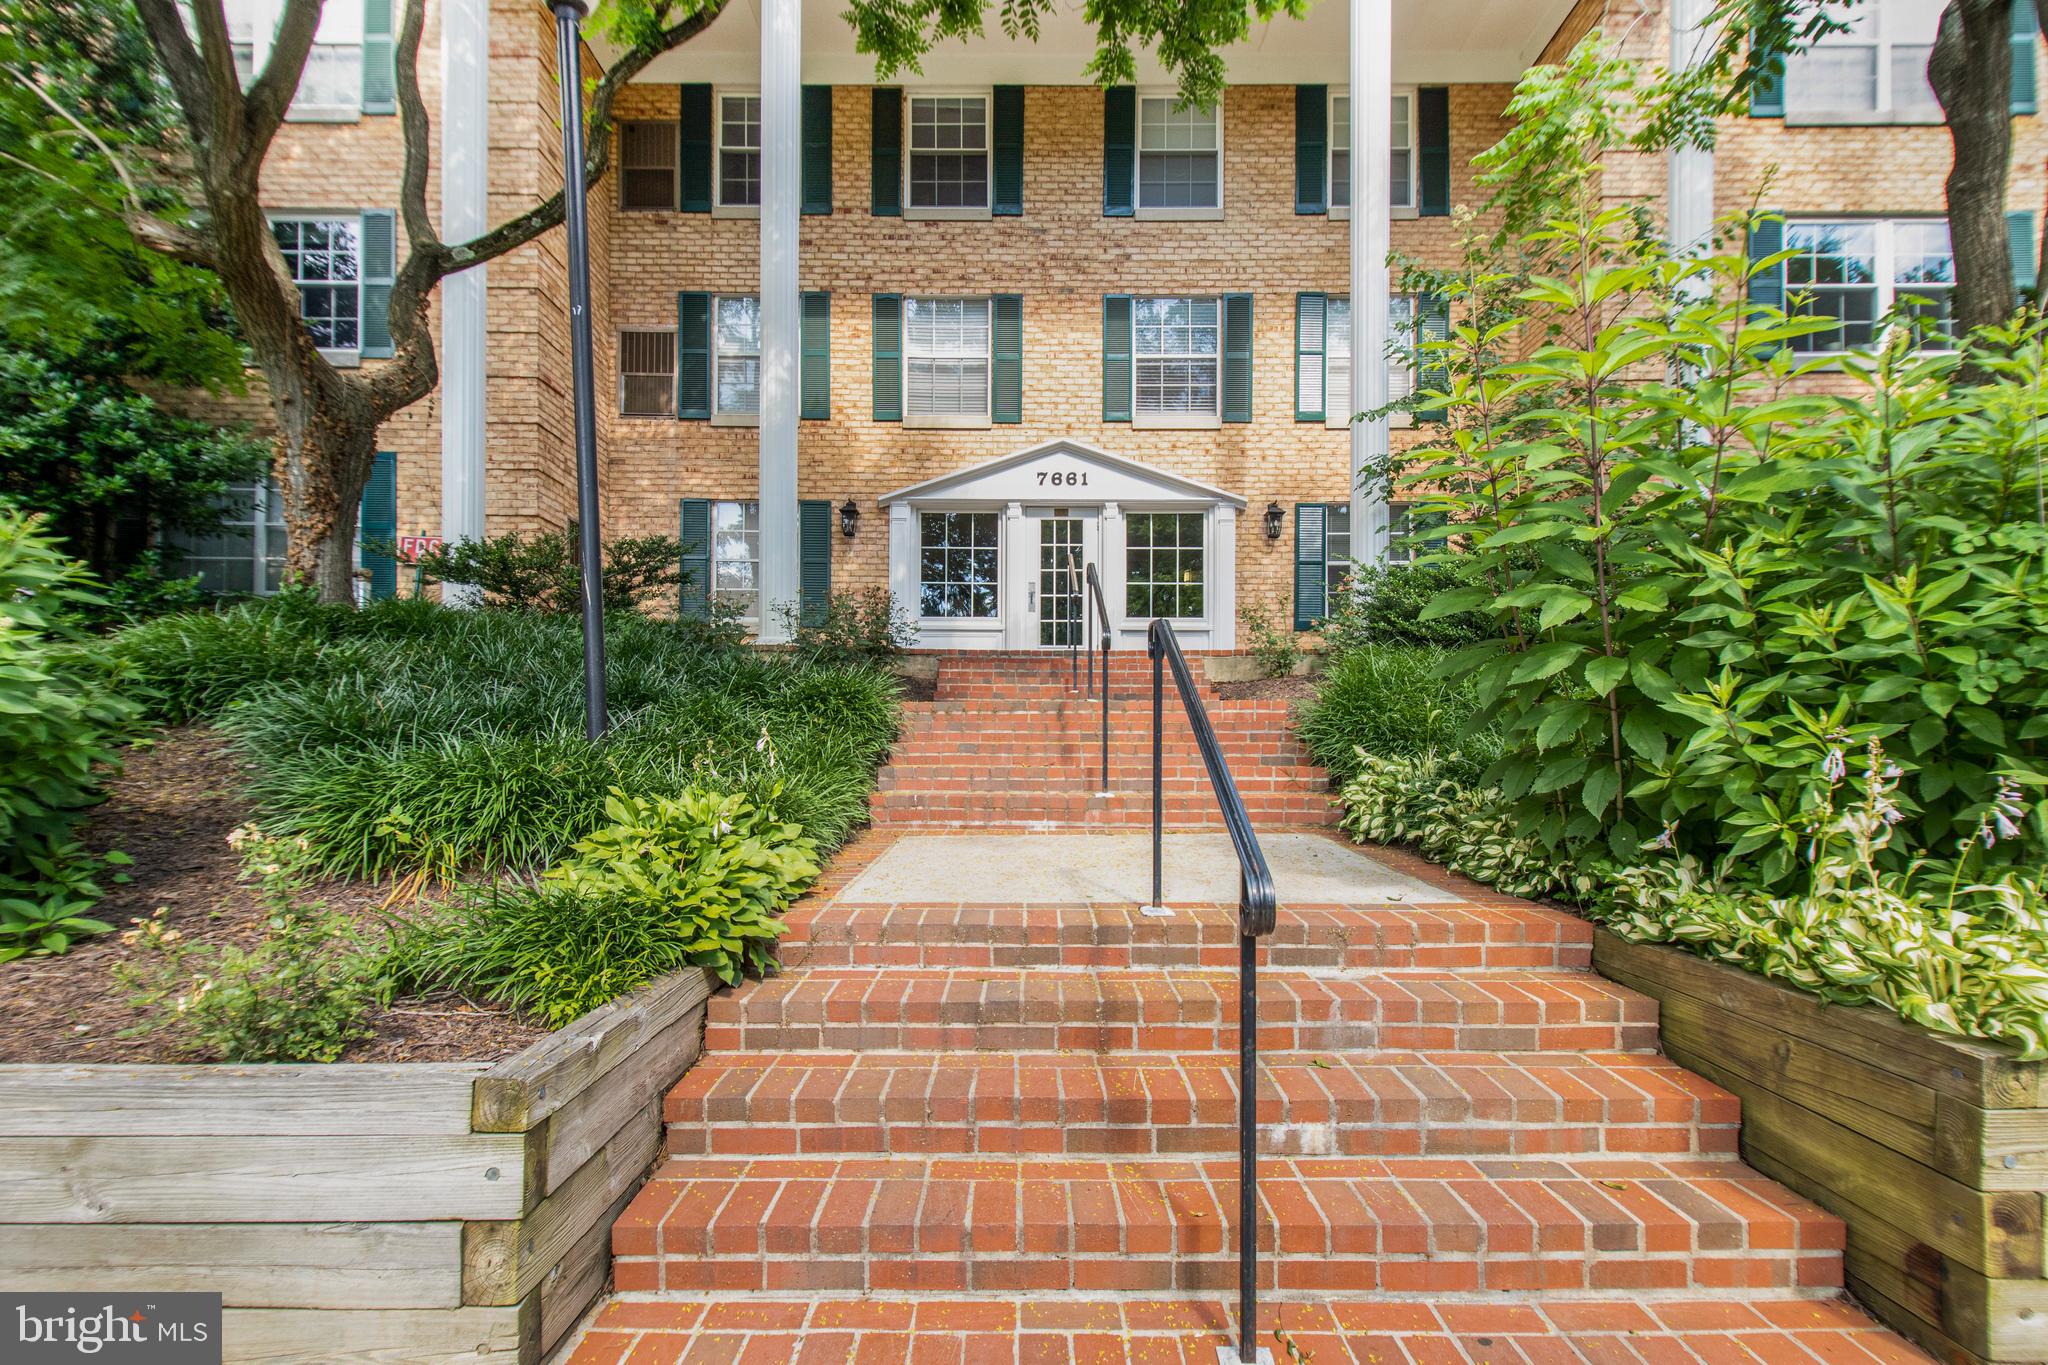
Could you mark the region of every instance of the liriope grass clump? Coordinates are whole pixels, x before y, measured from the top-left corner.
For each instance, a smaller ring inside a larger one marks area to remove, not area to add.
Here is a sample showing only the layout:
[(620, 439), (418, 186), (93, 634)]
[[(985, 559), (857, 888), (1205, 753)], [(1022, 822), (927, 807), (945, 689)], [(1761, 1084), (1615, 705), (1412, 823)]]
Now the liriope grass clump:
[(1478, 705), (1470, 681), (1442, 677), (1438, 670), (1445, 652), (1431, 647), (1390, 644), (1363, 644), (1337, 654), (1319, 682), (1316, 697), (1302, 710), (1297, 731), (1316, 759), (1341, 783), (1358, 774), (1362, 755), (1399, 760), (1435, 752), (1447, 778), (1470, 781), (1499, 755), (1500, 735), (1495, 725), (1474, 725)]

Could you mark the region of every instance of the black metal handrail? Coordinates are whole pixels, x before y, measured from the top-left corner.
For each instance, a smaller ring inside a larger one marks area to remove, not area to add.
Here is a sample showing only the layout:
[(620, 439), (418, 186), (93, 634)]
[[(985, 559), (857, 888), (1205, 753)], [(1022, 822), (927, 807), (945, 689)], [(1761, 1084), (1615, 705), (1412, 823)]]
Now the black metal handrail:
[(1086, 566), (1084, 578), (1088, 597), (1088, 684), (1091, 695), (1094, 690), (1094, 640), (1099, 629), (1102, 666), (1100, 742), (1101, 790), (1106, 794), (1110, 789), (1109, 764), (1110, 693), (1110, 655), (1112, 648), (1113, 633), (1105, 600), (1096, 566), (1092, 562)]
[(1272, 875), (1171, 624), (1159, 618), (1148, 629), (1148, 652), (1153, 664), (1153, 858), (1152, 907), (1163, 907), (1163, 766), (1164, 676), (1169, 666), (1240, 867), (1239, 940), (1240, 1127), (1239, 1292), (1239, 1360), (1247, 1365), (1255, 1361), (1257, 1248), (1256, 1134), (1257, 1018), (1256, 983), (1257, 939), (1274, 931), (1277, 917), (1277, 897)]

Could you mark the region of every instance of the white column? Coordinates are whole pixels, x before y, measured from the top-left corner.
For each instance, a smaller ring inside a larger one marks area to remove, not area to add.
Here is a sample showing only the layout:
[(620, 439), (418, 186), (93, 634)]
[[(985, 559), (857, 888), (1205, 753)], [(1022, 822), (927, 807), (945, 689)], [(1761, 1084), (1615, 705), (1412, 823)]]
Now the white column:
[(1002, 648), (1027, 649), (1036, 648), (1038, 615), (1036, 596), (1039, 581), (1038, 540), (1035, 527), (1026, 519), (1022, 502), (1010, 502), (1005, 506), (998, 585), (999, 607), (1004, 625)]
[[(487, 266), (480, 265), (449, 277), (442, 283), (441, 334), (442, 535), (449, 540), (481, 538), (485, 533), (486, 427)], [(489, 0), (445, 0), (441, 16), (441, 232), (449, 242), (464, 242), (488, 230)], [(466, 600), (465, 589), (443, 590), (446, 601)]]
[(895, 503), (888, 508), (889, 584), (894, 603), (914, 622), (922, 616), (915, 514), (908, 503)]
[[(1713, 148), (1673, 147), (1668, 153), (1668, 241), (1675, 255), (1703, 250), (1710, 242), (1715, 219), (1715, 162)], [(1670, 66), (1674, 72), (1700, 67), (1712, 54), (1713, 36), (1706, 24), (1714, 5), (1712, 0), (1672, 0), (1669, 10), (1670, 32)], [(1697, 293), (1704, 293), (1710, 285), (1698, 277), (1687, 283)]]
[(778, 607), (799, 598), (799, 530), (797, 478), (799, 283), (801, 0), (760, 0), (762, 146), (761, 163), (760, 249), (761, 363), (759, 431), (760, 587), (763, 610), (759, 637), (765, 644), (786, 641), (789, 633)]
[[(1350, 256), (1352, 404), (1357, 411), (1374, 411), (1388, 403), (1386, 351), (1388, 339), (1390, 233), (1392, 0), (1350, 0), (1350, 139), (1353, 175)], [(1386, 552), (1388, 514), (1382, 492), (1361, 488), (1363, 471), (1383, 469), (1389, 450), (1388, 421), (1384, 416), (1352, 423), (1350, 430), (1351, 518), (1354, 557), (1366, 562), (1382, 560)]]
[(1120, 649), (1126, 624), (1127, 597), (1126, 584), (1128, 563), (1126, 518), (1120, 503), (1111, 501), (1103, 503), (1098, 528), (1098, 576), (1104, 595), (1104, 605), (1109, 618), (1106, 624), (1110, 637)]
[(1238, 512), (1236, 508), (1227, 504), (1218, 504), (1213, 509), (1210, 601), (1209, 607), (1212, 630), (1211, 648), (1234, 649), (1236, 645), (1237, 600), (1236, 583)]

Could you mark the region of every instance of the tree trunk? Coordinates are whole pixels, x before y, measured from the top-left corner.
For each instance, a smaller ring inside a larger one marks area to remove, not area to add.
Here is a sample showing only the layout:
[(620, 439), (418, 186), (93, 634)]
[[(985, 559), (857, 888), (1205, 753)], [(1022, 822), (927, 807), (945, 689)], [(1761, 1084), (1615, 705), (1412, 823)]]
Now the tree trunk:
[(335, 372), (301, 332), (280, 354), (264, 346), (251, 347), (265, 375), (279, 431), (277, 469), (288, 533), (285, 581), (312, 586), (324, 603), (351, 604), (355, 601), (353, 552), (360, 500), (374, 465), (377, 430), (381, 418), (357, 386), (331, 382)]
[(2009, 320), (2015, 308), (2016, 294), (2004, 214), (2011, 150), (2011, 0), (1951, 0), (1943, 14), (1929, 64), (1929, 77), (1944, 111), (1954, 148), (1954, 164), (1947, 181), (1949, 224), (1957, 276), (1954, 317), (1958, 335)]

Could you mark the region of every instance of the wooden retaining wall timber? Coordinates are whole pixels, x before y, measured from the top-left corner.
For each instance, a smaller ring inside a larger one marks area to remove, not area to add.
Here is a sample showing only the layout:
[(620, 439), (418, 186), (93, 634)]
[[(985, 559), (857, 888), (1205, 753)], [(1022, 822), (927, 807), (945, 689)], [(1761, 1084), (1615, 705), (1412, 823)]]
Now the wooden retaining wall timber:
[(2044, 1195), (2048, 1195), (2048, 1064), (2017, 1061), (2007, 1049), (1924, 1030), (1880, 1009), (1832, 1006), (1781, 984), (1668, 947), (1631, 944), (1602, 929), (1595, 932), (1594, 965), (1603, 975), (1660, 1001), (1662, 1044), (1671, 1059), (1734, 1092), (1742, 1101), (1742, 1154), (1750, 1164), (1845, 1219), (1848, 1227), (1847, 1276), (1851, 1292), (1888, 1324), (1956, 1365), (2048, 1361), (2048, 1279), (2044, 1279)]
[(609, 1228), (661, 1153), (663, 1096), (697, 1058), (711, 980), (696, 970), (675, 974), (588, 1014), (502, 1062), (302, 1065), (0, 1065), (0, 1284), (12, 1290), (192, 1290), (222, 1293), (226, 1360), (534, 1365), (564, 1337), (609, 1277)]

